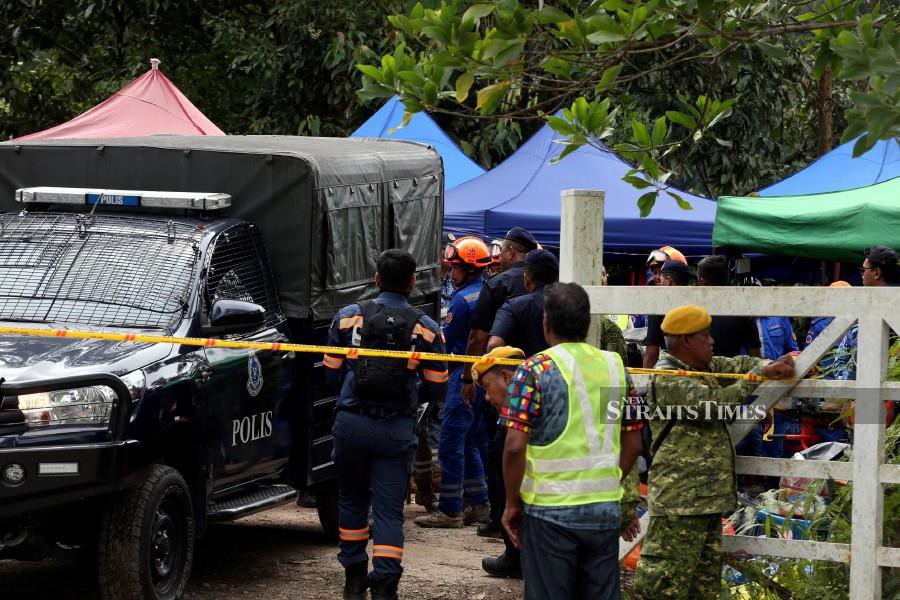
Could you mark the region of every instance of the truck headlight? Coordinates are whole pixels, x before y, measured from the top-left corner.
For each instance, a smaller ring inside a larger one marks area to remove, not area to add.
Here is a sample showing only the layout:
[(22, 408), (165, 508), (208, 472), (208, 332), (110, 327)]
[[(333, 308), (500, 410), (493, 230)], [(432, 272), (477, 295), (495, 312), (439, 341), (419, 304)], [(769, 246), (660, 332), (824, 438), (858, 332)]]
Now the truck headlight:
[(92, 386), (18, 396), (19, 408), (25, 416), (27, 423), (31, 425), (81, 424), (96, 424), (109, 422), (111, 410), (117, 399), (116, 393), (108, 386)]

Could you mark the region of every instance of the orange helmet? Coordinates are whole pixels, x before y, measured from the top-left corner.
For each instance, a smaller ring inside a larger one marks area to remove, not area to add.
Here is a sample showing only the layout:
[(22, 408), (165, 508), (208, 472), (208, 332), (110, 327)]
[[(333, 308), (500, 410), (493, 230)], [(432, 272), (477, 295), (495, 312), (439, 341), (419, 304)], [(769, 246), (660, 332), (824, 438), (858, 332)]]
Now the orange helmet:
[(681, 262), (687, 265), (688, 261), (682, 253), (676, 249), (670, 246), (664, 246), (656, 250), (653, 250), (648, 257), (647, 262), (647, 267), (656, 264), (662, 264), (667, 260), (672, 260)]
[(462, 264), (481, 269), (490, 265), (492, 261), (491, 251), (486, 243), (477, 237), (471, 236), (468, 236), (458, 239), (446, 247), (444, 258), (452, 264)]

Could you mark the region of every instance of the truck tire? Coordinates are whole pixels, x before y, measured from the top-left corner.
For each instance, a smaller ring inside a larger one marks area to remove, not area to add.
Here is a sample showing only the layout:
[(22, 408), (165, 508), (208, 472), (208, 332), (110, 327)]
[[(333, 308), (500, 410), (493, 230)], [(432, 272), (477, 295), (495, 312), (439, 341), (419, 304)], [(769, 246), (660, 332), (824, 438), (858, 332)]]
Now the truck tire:
[(102, 600), (176, 600), (182, 597), (189, 583), (195, 544), (195, 524), (190, 493), (186, 483), (178, 471), (168, 466), (154, 465), (145, 481), (137, 488), (110, 502), (102, 517), (98, 543), (98, 571), (100, 592)]
[(330, 541), (334, 541), (338, 540), (339, 534), (339, 520), (338, 497), (338, 491), (336, 482), (329, 482), (317, 487), (312, 491), (315, 495), (316, 507), (321, 526), (326, 536)]

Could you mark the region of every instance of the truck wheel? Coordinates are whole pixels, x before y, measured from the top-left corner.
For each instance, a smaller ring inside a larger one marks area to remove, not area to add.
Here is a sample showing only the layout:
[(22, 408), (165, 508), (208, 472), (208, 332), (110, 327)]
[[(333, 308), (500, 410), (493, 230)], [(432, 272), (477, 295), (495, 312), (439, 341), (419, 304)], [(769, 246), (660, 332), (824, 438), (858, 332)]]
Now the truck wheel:
[(338, 491), (336, 482), (330, 482), (317, 487), (312, 491), (315, 495), (316, 507), (320, 523), (325, 534), (330, 541), (336, 541), (339, 536), (339, 520), (338, 497)]
[(98, 571), (101, 596), (104, 600), (177, 600), (184, 594), (190, 577), (195, 541), (195, 523), (189, 489), (181, 475), (173, 468), (162, 465), (154, 465), (147, 479), (137, 488), (110, 502), (102, 517), (98, 545)]

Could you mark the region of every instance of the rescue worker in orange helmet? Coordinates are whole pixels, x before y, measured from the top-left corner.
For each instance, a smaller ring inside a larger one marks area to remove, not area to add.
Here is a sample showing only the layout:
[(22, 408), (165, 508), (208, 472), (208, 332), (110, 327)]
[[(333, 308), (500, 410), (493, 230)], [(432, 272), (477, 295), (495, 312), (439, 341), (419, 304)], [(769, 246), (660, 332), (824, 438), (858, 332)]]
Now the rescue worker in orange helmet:
[(686, 257), (678, 250), (670, 246), (663, 246), (658, 249), (651, 251), (647, 259), (646, 264), (649, 271), (648, 276), (648, 285), (660, 285), (660, 272), (663, 265), (667, 260), (671, 260), (680, 262), (686, 265), (688, 264)]
[[(486, 521), (491, 517), (480, 444), (486, 446), (486, 437), (483, 427), (483, 393), (476, 394), (474, 402), (468, 404), (462, 397), (462, 378), (466, 370), (462, 363), (451, 363), (447, 397), (443, 409), (438, 455), (441, 469), (441, 481), (438, 511), (415, 519), (416, 524), (423, 527), (454, 528)], [(452, 297), (443, 331), (448, 351), (455, 354), (465, 354), (472, 322), (482, 285), (482, 273), (492, 262), (490, 249), (481, 239), (469, 236), (457, 240), (447, 248), (445, 258), (454, 266), (451, 274), (456, 290)]]

